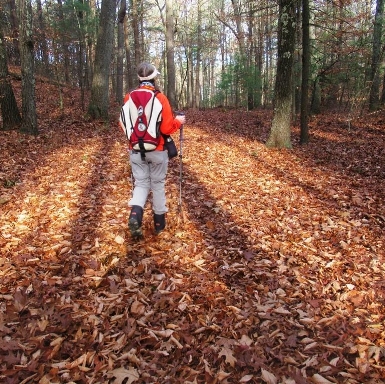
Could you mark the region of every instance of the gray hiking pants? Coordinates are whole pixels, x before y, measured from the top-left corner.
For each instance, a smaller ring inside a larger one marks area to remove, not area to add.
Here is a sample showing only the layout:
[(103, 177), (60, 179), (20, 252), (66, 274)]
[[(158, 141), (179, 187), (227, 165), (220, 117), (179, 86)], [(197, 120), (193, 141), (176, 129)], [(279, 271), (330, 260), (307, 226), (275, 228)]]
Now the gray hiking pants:
[(168, 151), (159, 151), (147, 152), (145, 156), (145, 160), (142, 160), (140, 153), (130, 150), (130, 161), (132, 172), (134, 179), (134, 186), (133, 195), (128, 204), (130, 206), (136, 205), (144, 208), (146, 202), (150, 191), (152, 191), (152, 209), (155, 214), (162, 214), (167, 213), (165, 189), (165, 183), (168, 167)]

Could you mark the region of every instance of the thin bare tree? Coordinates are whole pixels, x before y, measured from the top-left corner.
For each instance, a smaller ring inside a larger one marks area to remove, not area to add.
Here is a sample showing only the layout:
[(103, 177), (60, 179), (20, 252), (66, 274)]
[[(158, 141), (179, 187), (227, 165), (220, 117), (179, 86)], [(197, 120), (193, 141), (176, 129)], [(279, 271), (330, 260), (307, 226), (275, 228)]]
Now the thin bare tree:
[(167, 76), (167, 95), (171, 105), (174, 109), (177, 108), (176, 95), (175, 69), (174, 54), (174, 30), (175, 28), (174, 23), (173, 0), (166, 0), (166, 26), (165, 30), (166, 42), (166, 54)]
[(384, 0), (377, 0), (373, 32), (372, 56), (371, 63), (371, 73), (370, 71), (371, 88), (369, 98), (369, 108), (372, 112), (379, 108), (379, 101), (380, 84), (381, 82), (379, 73), (381, 61), (381, 47), (382, 33), (384, 10)]

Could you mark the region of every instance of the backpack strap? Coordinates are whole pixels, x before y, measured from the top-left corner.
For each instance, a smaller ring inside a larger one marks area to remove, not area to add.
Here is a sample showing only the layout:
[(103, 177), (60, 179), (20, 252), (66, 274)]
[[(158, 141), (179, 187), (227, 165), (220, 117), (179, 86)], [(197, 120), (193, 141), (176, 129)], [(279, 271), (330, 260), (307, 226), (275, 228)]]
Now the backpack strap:
[[(171, 135), (162, 134), (164, 133), (160, 132), (164, 140), (164, 151), (165, 149), (165, 144), (167, 140), (170, 136)], [(154, 95), (156, 98), (156, 95), (160, 93), (160, 91), (156, 89), (154, 91)]]
[(141, 155), (141, 159), (144, 161), (146, 156), (145, 155), (145, 150), (143, 140), (143, 138), (139, 138), (139, 142), (138, 143), (139, 147), (139, 151)]

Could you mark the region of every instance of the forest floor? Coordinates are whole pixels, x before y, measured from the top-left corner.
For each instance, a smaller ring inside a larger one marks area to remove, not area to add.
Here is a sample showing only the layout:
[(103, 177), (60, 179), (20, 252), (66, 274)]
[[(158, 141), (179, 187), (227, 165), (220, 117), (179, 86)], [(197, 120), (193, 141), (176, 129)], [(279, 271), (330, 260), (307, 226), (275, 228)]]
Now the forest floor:
[[(268, 110), (248, 112), (237, 110), (186, 111), (182, 157), (170, 161), (167, 182), (168, 205), (167, 230), (157, 237), (152, 232), (151, 203), (145, 208), (143, 240), (133, 242), (127, 230), (131, 182), (126, 143), (114, 120), (108, 125), (87, 120), (76, 90), (63, 89), (63, 108), (59, 104), (59, 89), (44, 83), (37, 82), (37, 101), (40, 136), (32, 137), (13, 132), (0, 132), (0, 383), (185, 383), (299, 383), (385, 383), (385, 190), (385, 112), (366, 114), (349, 121), (345, 114), (327, 114), (310, 119), (310, 144), (303, 146), (298, 145), (298, 126), (293, 126), (293, 150), (272, 150), (265, 147), (272, 116)], [(118, 106), (113, 106), (111, 114), (118, 116)]]

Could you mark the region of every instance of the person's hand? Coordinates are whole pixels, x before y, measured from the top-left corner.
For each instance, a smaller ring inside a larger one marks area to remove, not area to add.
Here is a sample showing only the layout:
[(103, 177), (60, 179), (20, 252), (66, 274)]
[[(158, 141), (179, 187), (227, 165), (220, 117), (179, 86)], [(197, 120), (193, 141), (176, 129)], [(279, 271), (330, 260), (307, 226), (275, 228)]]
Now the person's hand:
[(185, 122), (186, 120), (185, 115), (177, 115), (175, 118), (175, 120), (179, 121), (182, 125), (186, 123)]

